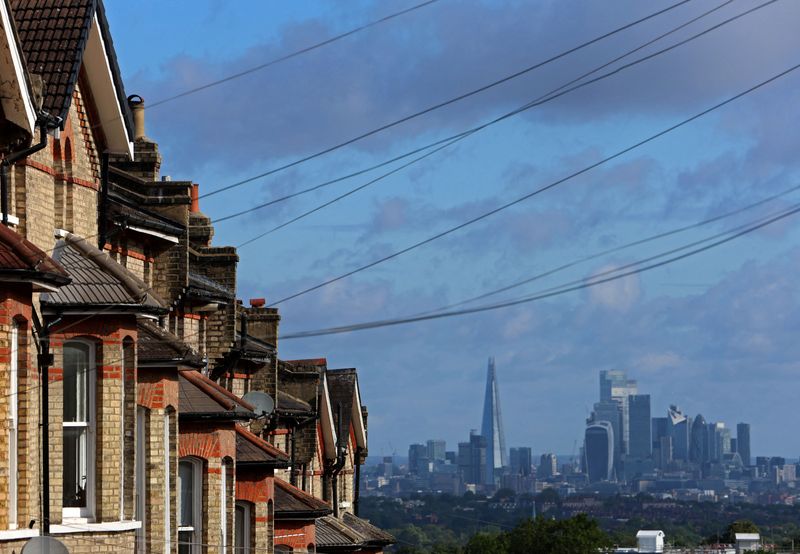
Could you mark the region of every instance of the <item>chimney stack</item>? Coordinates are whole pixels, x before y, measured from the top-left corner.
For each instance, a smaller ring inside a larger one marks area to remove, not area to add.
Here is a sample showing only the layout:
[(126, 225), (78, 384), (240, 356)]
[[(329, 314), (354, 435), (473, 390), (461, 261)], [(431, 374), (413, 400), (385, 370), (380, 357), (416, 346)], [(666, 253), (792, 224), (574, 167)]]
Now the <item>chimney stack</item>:
[(128, 103), (133, 115), (134, 123), (134, 139), (136, 140), (145, 138), (145, 116), (144, 112), (145, 104), (144, 99), (138, 95), (132, 95), (128, 97)]
[(259, 308), (264, 306), (266, 302), (265, 298), (252, 298), (254, 299), (250, 299), (250, 303), (251, 307)]
[(199, 184), (192, 184), (191, 189), (191, 210), (190, 208), (191, 213), (196, 213), (200, 212), (199, 203)]

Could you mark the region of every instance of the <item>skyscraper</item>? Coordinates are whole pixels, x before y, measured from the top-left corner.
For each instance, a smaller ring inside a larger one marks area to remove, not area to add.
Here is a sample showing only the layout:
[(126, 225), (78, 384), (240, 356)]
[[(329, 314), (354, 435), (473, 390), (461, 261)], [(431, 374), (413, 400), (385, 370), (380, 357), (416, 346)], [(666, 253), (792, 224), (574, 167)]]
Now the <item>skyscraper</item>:
[(737, 436), (736, 438), (737, 450), (740, 455), (744, 466), (750, 466), (751, 460), (750, 424), (744, 423), (739, 423), (737, 426)]
[(481, 485), (486, 474), (487, 448), (486, 438), (477, 434), (476, 430), (471, 430), (470, 435), (469, 442), (465, 442), (459, 443), (458, 460), (458, 466), (464, 483)]
[(528, 476), (531, 474), (532, 466), (532, 451), (530, 447), (523, 447), (513, 448), (510, 449), (510, 465), (512, 474), (517, 475)]
[(708, 428), (706, 421), (700, 413), (694, 419), (691, 430), (690, 446), (689, 455), (689, 460), (695, 463), (700, 464), (708, 460), (709, 451)]
[(650, 395), (639, 394), (629, 396), (629, 400), (630, 442), (628, 452), (630, 456), (639, 459), (644, 459), (649, 458), (652, 452), (652, 439), (651, 406)]
[(427, 457), (430, 461), (437, 462), (444, 462), (446, 454), (446, 442), (443, 440), (428, 440), (426, 444), (427, 448)]
[(485, 437), (487, 449), (486, 456), (486, 477), (484, 483), (488, 485), (496, 484), (499, 470), (506, 466), (506, 452), (504, 431), (501, 414), (494, 358), (489, 357), (484, 407), (481, 431), (481, 435)]
[(672, 439), (673, 459), (684, 461), (689, 461), (689, 446), (691, 431), (691, 419), (682, 413), (679, 407), (671, 405), (667, 414), (669, 433)]
[(551, 453), (546, 453), (541, 455), (540, 460), (540, 464), (537, 470), (537, 479), (544, 479), (552, 477), (558, 473), (557, 464), (557, 458), (555, 454)]
[(600, 421), (588, 425), (585, 432), (585, 444), (584, 448), (586, 472), (591, 483), (611, 480), (614, 466), (613, 448), (614, 442), (614, 433), (611, 424), (606, 421)]
[(614, 430), (616, 434), (615, 441), (621, 454), (627, 454), (629, 451), (629, 443), (630, 439), (629, 434), (630, 425), (629, 414), (629, 397), (638, 393), (637, 381), (628, 379), (626, 372), (619, 370), (602, 370), (600, 373), (600, 402), (615, 402), (619, 404), (621, 415), (619, 428)]
[(609, 423), (613, 431), (612, 453), (613, 459), (613, 464), (618, 465), (621, 463), (623, 451), (622, 438), (622, 407), (620, 403), (614, 400), (605, 400), (595, 404), (593, 412), (587, 423), (588, 424), (604, 421)]

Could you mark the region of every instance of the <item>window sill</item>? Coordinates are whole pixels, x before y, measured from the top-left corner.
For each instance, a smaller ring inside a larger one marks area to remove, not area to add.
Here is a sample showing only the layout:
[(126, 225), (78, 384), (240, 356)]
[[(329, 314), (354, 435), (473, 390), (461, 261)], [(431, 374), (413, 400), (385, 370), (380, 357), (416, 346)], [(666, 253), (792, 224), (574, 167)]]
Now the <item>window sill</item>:
[(0, 530), (0, 541), (11, 540), (25, 539), (35, 537), (40, 534), (38, 529), (19, 529), (15, 530)]
[[(7, 218), (8, 222), (9, 225), (13, 225), (17, 226), (19, 225), (19, 221), (18, 217), (14, 216), (15, 215), (8, 214)], [(2, 218), (2, 214), (0, 214), (0, 221)]]
[(51, 534), (64, 534), (88, 532), (114, 532), (134, 530), (141, 528), (141, 521), (119, 521), (96, 523), (88, 523), (79, 519), (73, 520), (66, 520), (60, 525), (51, 525)]

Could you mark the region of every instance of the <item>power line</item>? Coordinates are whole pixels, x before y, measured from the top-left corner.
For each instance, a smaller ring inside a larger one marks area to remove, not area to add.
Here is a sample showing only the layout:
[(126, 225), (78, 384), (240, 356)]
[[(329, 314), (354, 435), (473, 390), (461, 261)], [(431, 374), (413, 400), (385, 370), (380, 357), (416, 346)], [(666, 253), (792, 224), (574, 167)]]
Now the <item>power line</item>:
[(663, 130), (617, 152), (568, 175), (482, 214), (395, 252), (333, 278), (285, 297), (269, 305), (271, 307), (313, 291), (378, 265), (483, 220), (546, 191), (556, 187), (655, 140), (708, 114), (796, 70), (800, 65), (797, 64), (753, 86)]
[[(800, 212), (800, 205), (792, 209), (743, 229), (717, 241), (673, 257), (622, 273), (598, 279), (591, 277), (577, 284), (556, 287), (525, 297), (489, 305), (432, 314), (376, 321), (309, 331), (291, 333), (280, 336), (281, 340), (305, 338), (358, 331), (403, 324), (472, 314), (501, 309), (537, 301), (596, 286), (655, 269), (698, 254), (719, 246), (762, 228), (777, 222)], [(643, 260), (624, 267), (641, 264)]]
[(475, 89), (431, 106), (366, 132), (342, 142), (262, 173), (219, 188), (199, 196), (201, 198), (209, 197), (304, 163), (359, 141), (393, 127), (467, 98), (519, 77), (611, 36), (678, 7), (692, 0), (680, 0), (679, 2), (578, 45), (549, 58)]
[[(212, 223), (220, 223), (317, 190), (342, 181), (365, 174), (408, 157), (445, 143), (449, 146), (476, 133), (532, 108), (543, 104), (587, 85), (612, 76), (617, 73), (683, 45), (734, 20), (744, 16), (777, 0), (773, 0), (722, 22), (702, 32), (645, 57), (603, 75), (595, 79), (566, 90), (570, 86), (595, 73), (637, 52), (705, 17), (733, 2), (735, 0), (727, 0), (721, 4), (656, 37), (593, 69), (580, 75), (564, 84), (541, 95), (521, 106), (474, 127), (414, 149), (379, 163), (298, 191), (281, 196), (240, 211), (213, 220)], [(271, 229), (266, 234), (278, 229)], [(365, 187), (358, 187), (358, 191)]]
[(452, 309), (456, 307), (487, 298), (547, 277), (589, 261), (611, 254), (677, 234), (685, 231), (698, 228), (745, 212), (785, 196), (800, 189), (800, 184), (781, 192), (735, 210), (697, 222), (620, 245), (615, 247), (591, 254), (568, 263), (556, 267), (485, 293), (475, 296), (432, 310), (424, 312), (417, 315), (423, 315)]

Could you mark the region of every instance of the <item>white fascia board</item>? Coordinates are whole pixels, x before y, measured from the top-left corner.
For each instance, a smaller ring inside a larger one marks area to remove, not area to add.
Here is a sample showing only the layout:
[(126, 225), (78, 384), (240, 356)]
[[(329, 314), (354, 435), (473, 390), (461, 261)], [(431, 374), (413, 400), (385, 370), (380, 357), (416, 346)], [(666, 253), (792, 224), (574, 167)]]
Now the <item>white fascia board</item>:
[(336, 459), (336, 448), (337, 440), (330, 400), (326, 376), (322, 372), (323, 391), (321, 420), (323, 433), (323, 454), (326, 459)]
[(127, 228), (136, 232), (143, 234), (152, 236), (157, 237), (172, 243), (176, 245), (179, 241), (178, 237), (143, 228), (142, 227), (132, 226), (128, 225)]
[(108, 145), (109, 152), (128, 155), (133, 158), (133, 144), (129, 139), (127, 123), (119, 99), (116, 86), (106, 50), (106, 45), (101, 33), (97, 14), (95, 14), (84, 54), (83, 61), (100, 120), (99, 124), (103, 129)]
[(363, 448), (367, 448), (367, 439), (365, 426), (361, 409), (360, 388), (356, 377), (354, 391), (354, 397), (351, 420), (353, 421), (357, 446)]
[(50, 530), (52, 534), (94, 533), (99, 533), (129, 531), (141, 528), (141, 521), (117, 521), (97, 523), (89, 523), (79, 519), (67, 520), (61, 524), (52, 524)]
[[(11, 19), (6, 0), (0, 0), (0, 21), (3, 27), (4, 38), (13, 68), (14, 77), (24, 113), (19, 113), (20, 117), (11, 119), (13, 112), (19, 112), (19, 110), (9, 110), (6, 102), (3, 103), (6, 118), (25, 129), (33, 135), (36, 127), (37, 112), (30, 94), (24, 62), (14, 33)], [(9, 106), (13, 103), (15, 99), (10, 99)]]

